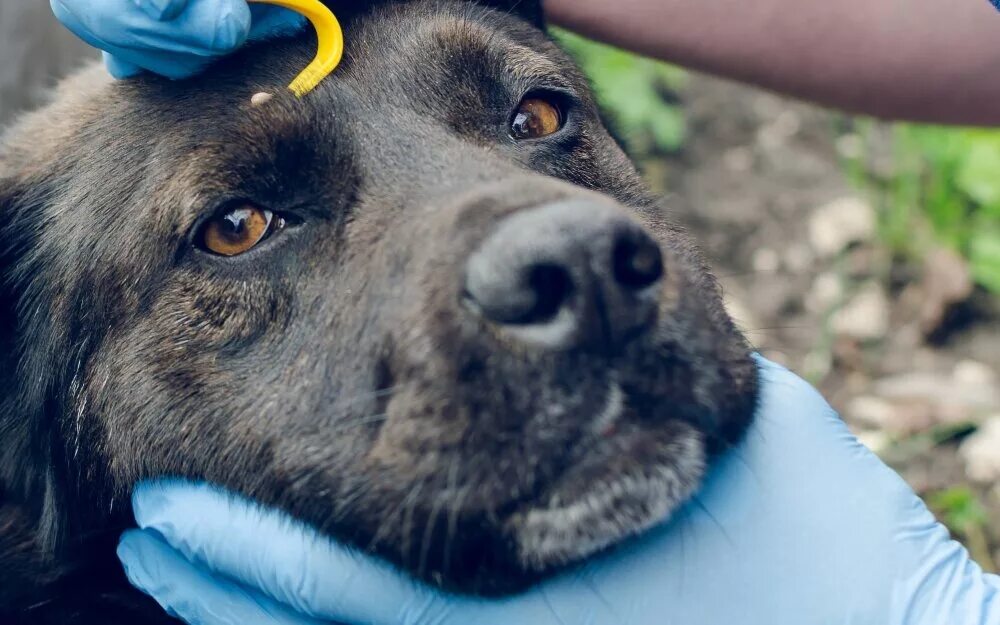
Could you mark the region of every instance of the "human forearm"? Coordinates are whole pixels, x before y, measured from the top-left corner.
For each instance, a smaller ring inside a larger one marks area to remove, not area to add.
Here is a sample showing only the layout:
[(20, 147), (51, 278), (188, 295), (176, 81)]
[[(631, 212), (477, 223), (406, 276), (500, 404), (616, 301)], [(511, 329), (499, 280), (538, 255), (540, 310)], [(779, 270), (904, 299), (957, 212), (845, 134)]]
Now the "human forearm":
[(732, 78), (833, 107), (882, 117), (976, 125), (1000, 125), (1000, 15), (983, 0), (710, 0), (545, 0), (546, 14), (553, 24), (568, 27), (591, 37), (696, 69)]

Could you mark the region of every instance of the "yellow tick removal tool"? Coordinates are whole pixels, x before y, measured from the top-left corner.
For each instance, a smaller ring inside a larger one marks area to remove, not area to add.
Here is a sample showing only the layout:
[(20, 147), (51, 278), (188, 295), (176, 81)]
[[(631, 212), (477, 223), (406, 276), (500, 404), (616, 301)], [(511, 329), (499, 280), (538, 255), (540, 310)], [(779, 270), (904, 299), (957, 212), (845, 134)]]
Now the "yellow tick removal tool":
[(248, 0), (252, 2), (277, 5), (299, 13), (307, 18), (315, 29), (318, 39), (318, 48), (316, 58), (289, 84), (289, 88), (297, 97), (302, 97), (311, 91), (338, 66), (342, 58), (344, 47), (343, 31), (335, 15), (320, 0)]

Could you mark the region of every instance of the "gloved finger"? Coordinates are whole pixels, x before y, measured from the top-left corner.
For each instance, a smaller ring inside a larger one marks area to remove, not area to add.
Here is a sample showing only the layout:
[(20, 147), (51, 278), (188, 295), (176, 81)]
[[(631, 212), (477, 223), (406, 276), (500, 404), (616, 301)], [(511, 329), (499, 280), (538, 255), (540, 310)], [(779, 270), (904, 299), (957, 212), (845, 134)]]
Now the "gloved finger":
[(122, 535), (117, 552), (130, 582), (137, 588), (152, 597), (171, 615), (193, 625), (320, 625), (320, 622), (296, 613), (271, 599), (231, 581), (200, 569), (185, 559), (154, 533), (140, 530), (132, 530)]
[(453, 596), (412, 580), (382, 562), (340, 546), (303, 525), (209, 485), (160, 480), (138, 486), (133, 496), (134, 513), (140, 526), (154, 531), (185, 557), (221, 575), (260, 590), (268, 596), (313, 617), (369, 625), (468, 625), (507, 625), (511, 622), (551, 625), (573, 622), (622, 623), (622, 614), (638, 607), (630, 598), (614, 606), (582, 577), (587, 572), (565, 576), (527, 594), (503, 600), (490, 600)]
[(144, 69), (139, 66), (107, 52), (103, 52), (103, 57), (105, 65), (111, 75), (117, 79), (126, 79), (140, 74)]
[[(179, 80), (193, 76), (204, 70), (216, 58), (197, 55), (149, 51), (139, 52), (115, 47), (111, 47), (105, 58), (108, 70), (115, 78), (128, 78), (136, 75), (145, 70), (174, 80)], [(109, 56), (114, 61), (108, 62)]]
[[(99, 42), (90, 42), (96, 47), (111, 48), (115, 53), (105, 52), (105, 63), (109, 71), (115, 78), (122, 79), (132, 77), (146, 70), (173, 79), (187, 78), (198, 73), (215, 59), (211, 56), (150, 49), (130, 49)], [(254, 5), (251, 9), (253, 23), (248, 40), (259, 40), (292, 34), (301, 29), (307, 20), (297, 13), (277, 7)]]
[(394, 571), (389, 565), (335, 544), (304, 525), (209, 485), (169, 481), (140, 484), (133, 496), (133, 508), (139, 526), (156, 532), (187, 559), (253, 588), (298, 611), (318, 618), (335, 619), (343, 622), (379, 625), (401, 625), (403, 616), (415, 610), (410, 602), (436, 602), (444, 599), (433, 593), (415, 593), (416, 583)]
[(135, 4), (145, 11), (149, 16), (161, 21), (167, 21), (175, 19), (187, 6), (189, 0), (134, 0)]
[[(215, 56), (232, 52), (246, 41), (251, 27), (251, 12), (245, 0), (189, 0), (183, 11), (173, 20), (162, 21), (152, 17), (144, 11), (137, 11), (130, 0), (91, 0), (83, 4), (77, 0), (51, 0), (52, 9), (58, 19), (80, 37), (95, 47), (120, 55), (125, 51), (136, 53), (153, 51), (203, 56)], [(145, 67), (145, 64), (127, 57), (129, 61)]]
[(291, 35), (300, 31), (308, 24), (308, 20), (301, 14), (281, 7), (271, 5), (251, 4), (250, 8), (252, 17), (252, 24), (248, 39), (252, 41), (258, 41), (270, 38)]

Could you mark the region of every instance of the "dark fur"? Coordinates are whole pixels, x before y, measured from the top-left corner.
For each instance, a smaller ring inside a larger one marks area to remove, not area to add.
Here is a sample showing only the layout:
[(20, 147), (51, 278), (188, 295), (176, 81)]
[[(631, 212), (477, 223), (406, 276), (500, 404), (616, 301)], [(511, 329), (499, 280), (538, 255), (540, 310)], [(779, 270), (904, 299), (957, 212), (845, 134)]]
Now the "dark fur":
[[(434, 583), (473, 592), (508, 592), (569, 561), (526, 566), (512, 545), (522, 509), (543, 497), (579, 495), (620, 474), (640, 474), (651, 462), (670, 463), (682, 440), (693, 440), (713, 454), (740, 438), (754, 407), (756, 375), (747, 346), (723, 311), (717, 286), (683, 233), (666, 223), (628, 160), (607, 134), (581, 72), (544, 36), (536, 1), (485, 3), (419, 1), (338, 10), (348, 35), (345, 63), (317, 91), (298, 101), (281, 88), (310, 58), (311, 37), (251, 48), (193, 80), (176, 83), (149, 77), (113, 85), (95, 68), (63, 84), (52, 105), (20, 121), (0, 152), (0, 621), (32, 623), (149, 622), (161, 617), (155, 604), (127, 588), (114, 557), (114, 539), (130, 524), (129, 491), (141, 479), (171, 475), (208, 480), (288, 512), (332, 535), (379, 555)], [(461, 306), (462, 263), (502, 217), (524, 208), (573, 197), (625, 205), (662, 243), (666, 270), (657, 331), (620, 349), (533, 350), (504, 337)], [(219, 260), (193, 248), (190, 234), (199, 222), (239, 198), (291, 214), (302, 222), (241, 258)], [(508, 117), (526, 92), (557, 91), (571, 110), (566, 130), (545, 140), (515, 144), (505, 135)], [(628, 398), (619, 439), (593, 442), (583, 433), (597, 406), (606, 404), (611, 370)], [(278, 95), (266, 106), (250, 107), (250, 95), (263, 89)], [(677, 469), (686, 488), (702, 475)], [(561, 418), (543, 417), (552, 405), (563, 410)]]

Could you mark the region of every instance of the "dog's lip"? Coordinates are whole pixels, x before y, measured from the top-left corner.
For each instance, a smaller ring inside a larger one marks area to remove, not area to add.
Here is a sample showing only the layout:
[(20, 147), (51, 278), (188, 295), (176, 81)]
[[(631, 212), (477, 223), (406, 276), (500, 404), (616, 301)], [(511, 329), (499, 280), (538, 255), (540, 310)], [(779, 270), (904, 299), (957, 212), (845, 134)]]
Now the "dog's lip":
[[(512, 532), (518, 551), (518, 560), (529, 570), (542, 571), (552, 567), (568, 564), (604, 549), (620, 540), (654, 526), (667, 518), (671, 508), (665, 499), (656, 495), (658, 491), (655, 481), (647, 477), (623, 475), (605, 485), (610, 495), (593, 493), (549, 507), (545, 506), (528, 507), (519, 511), (508, 523), (508, 527), (517, 526)], [(618, 525), (614, 517), (626, 510), (636, 523), (629, 526)], [(632, 513), (640, 510), (645, 511), (640, 514)]]
[(592, 451), (619, 436), (618, 427), (626, 412), (627, 397), (621, 385), (612, 377), (608, 382), (608, 389), (602, 410), (590, 417), (588, 427), (582, 432), (583, 436), (570, 444), (571, 451), (566, 466), (543, 483), (537, 485), (534, 491), (517, 498), (507, 501), (505, 505), (497, 509), (497, 518), (510, 518), (527, 509), (542, 506), (560, 486), (568, 481), (573, 473), (583, 467), (592, 464), (586, 461)]
[[(704, 471), (705, 460), (700, 438), (692, 427), (684, 451), (668, 461), (635, 467), (626, 472), (600, 471), (603, 459), (592, 462), (581, 461), (570, 467), (538, 497), (521, 503), (504, 521), (505, 530), (517, 547), (519, 560), (526, 569), (540, 571), (572, 563), (664, 522), (679, 502), (687, 500), (696, 488)], [(618, 433), (612, 420), (596, 444), (613, 445), (622, 455), (643, 444), (645, 438), (641, 429), (633, 428)], [(591, 474), (587, 483), (596, 486), (581, 491), (577, 487), (581, 474)]]
[[(510, 499), (494, 509), (492, 517), (502, 519), (510, 519), (522, 510), (537, 506), (541, 502), (546, 501), (555, 488), (566, 479), (566, 474), (581, 466), (580, 458), (587, 458), (587, 451), (600, 444), (602, 440), (614, 436), (618, 425), (626, 411), (626, 395), (620, 384), (612, 379), (609, 383), (607, 398), (601, 411), (590, 418), (590, 423), (581, 440), (570, 443), (574, 449), (571, 454), (571, 459), (565, 469), (556, 473), (546, 481), (537, 485), (532, 491)], [(561, 407), (558, 413), (560, 417), (568, 417)]]
[(601, 413), (594, 419), (593, 426), (593, 432), (599, 436), (604, 437), (613, 435), (618, 421), (624, 412), (625, 408), (625, 395), (620, 384), (613, 381), (610, 385), (605, 406)]

